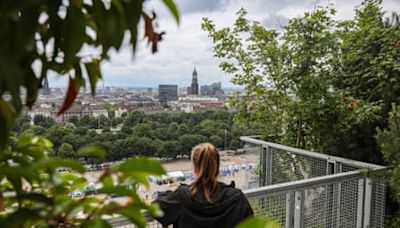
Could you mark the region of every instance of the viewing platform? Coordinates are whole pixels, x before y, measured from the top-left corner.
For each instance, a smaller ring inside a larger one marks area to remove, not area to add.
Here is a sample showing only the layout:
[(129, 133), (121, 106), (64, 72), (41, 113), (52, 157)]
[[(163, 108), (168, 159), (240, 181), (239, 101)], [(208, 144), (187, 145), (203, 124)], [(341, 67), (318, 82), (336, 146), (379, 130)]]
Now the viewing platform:
[[(318, 227), (331, 228), (339, 227), (344, 228), (367, 228), (371, 227), (376, 228), (384, 227), (386, 192), (386, 185), (384, 177), (386, 167), (377, 165), (309, 151), (260, 140), (255, 136), (242, 136), (241, 140), (247, 143), (260, 148), (260, 174), (259, 179), (260, 187), (243, 191), (250, 203), (256, 215), (272, 218), (283, 227), (288, 228)], [(115, 227), (133, 227), (129, 220), (123, 217), (116, 217), (108, 220)], [(161, 227), (163, 226), (149, 217), (148, 227)]]

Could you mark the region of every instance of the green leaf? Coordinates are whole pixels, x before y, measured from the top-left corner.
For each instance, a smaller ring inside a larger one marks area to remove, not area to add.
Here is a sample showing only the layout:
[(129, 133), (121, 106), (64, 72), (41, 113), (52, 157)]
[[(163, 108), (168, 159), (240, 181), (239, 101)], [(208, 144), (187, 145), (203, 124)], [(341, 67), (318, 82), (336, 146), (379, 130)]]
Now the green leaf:
[(103, 228), (112, 228), (112, 226), (105, 220), (97, 216), (96, 217), (92, 219), (86, 223), (82, 224), (86, 227), (90, 227)]
[(28, 221), (32, 222), (40, 219), (39, 211), (37, 210), (29, 209), (25, 208), (21, 208), (19, 209), (8, 217), (5, 222), (4, 227), (21, 227), (27, 221)]
[(53, 199), (46, 196), (42, 194), (34, 193), (30, 193), (28, 194), (18, 194), (17, 197), (20, 200), (28, 200), (32, 201), (41, 202), (49, 205), (53, 204)]
[(83, 177), (76, 175), (78, 174), (65, 172), (66, 173), (60, 173), (60, 175), (59, 175), (65, 187), (71, 190), (75, 190), (77, 189), (84, 188), (87, 183), (86, 179)]
[(168, 8), (174, 17), (177, 23), (179, 24), (180, 22), (180, 15), (175, 3), (174, 2), (173, 0), (163, 0), (163, 2)]
[(85, 156), (94, 157), (98, 158), (103, 159), (106, 157), (106, 151), (102, 148), (98, 146), (94, 145), (88, 145), (83, 147), (82, 147), (77, 151), (78, 156)]
[(74, 61), (76, 53), (80, 50), (85, 40), (85, 36), (86, 18), (82, 11), (81, 7), (75, 4), (71, 4), (67, 9), (67, 14), (63, 26), (62, 34), (63, 40), (61, 47), (65, 54), (64, 59), (64, 65), (67, 66), (71, 65)]
[(141, 228), (145, 228), (147, 223), (146, 219), (145, 218), (141, 212), (141, 208), (137, 206), (134, 205), (136, 204), (131, 204), (128, 208), (118, 212), (118, 214), (120, 214), (130, 219), (132, 223), (136, 224), (137, 226)]
[(272, 220), (265, 217), (255, 217), (253, 218), (249, 218), (244, 221), (240, 224), (239, 224), (238, 228), (279, 228), (281, 227), (279, 224)]
[(139, 21), (141, 17), (142, 8), (143, 0), (137, 0), (135, 1), (129, 1), (128, 3), (124, 2), (124, 4), (128, 4), (124, 7), (125, 9), (125, 15), (127, 23), (127, 25), (131, 34), (130, 38), (130, 42), (132, 45), (132, 50), (134, 54), (136, 50), (137, 34), (137, 29)]
[(137, 172), (133, 173), (130, 173), (129, 176), (138, 183), (140, 183), (144, 185), (148, 188), (150, 187), (150, 183), (148, 179), (148, 175), (146, 174), (141, 173), (143, 172)]
[(150, 205), (146, 208), (150, 215), (154, 217), (162, 217), (164, 214), (162, 210), (160, 208), (158, 204), (154, 204)]
[(91, 88), (91, 91), (92, 95), (95, 95), (96, 85), (97, 81), (102, 78), (100, 68), (100, 60), (98, 59), (93, 59), (92, 62), (85, 63), (86, 70), (88, 74), (89, 79)]

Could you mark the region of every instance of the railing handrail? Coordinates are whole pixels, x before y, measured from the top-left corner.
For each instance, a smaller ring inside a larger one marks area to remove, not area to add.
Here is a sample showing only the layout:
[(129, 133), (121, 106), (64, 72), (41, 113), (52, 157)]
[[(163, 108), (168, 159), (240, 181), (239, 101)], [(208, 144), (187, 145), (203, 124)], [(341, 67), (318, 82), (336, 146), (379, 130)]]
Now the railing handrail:
[[(312, 187), (317, 187), (348, 181), (356, 179), (365, 178), (367, 177), (366, 173), (360, 169), (355, 171), (351, 171), (347, 172), (328, 175), (299, 180), (269, 185), (252, 189), (248, 189), (243, 191), (246, 197), (256, 197), (262, 195), (267, 195), (277, 193), (282, 193), (299, 189), (304, 189)], [(377, 174), (377, 176), (389, 168), (384, 167), (384, 168), (373, 170), (368, 172), (368, 175), (372, 175)]]
[(272, 148), (288, 151), (297, 154), (310, 157), (321, 159), (331, 160), (335, 161), (340, 162), (343, 164), (351, 165), (356, 166), (363, 168), (376, 169), (381, 169), (386, 167), (384, 166), (378, 165), (365, 162), (358, 161), (335, 156), (328, 155), (316, 152), (306, 150), (288, 146), (257, 139), (257, 138), (261, 136), (241, 136), (239, 140), (253, 144), (260, 145), (260, 146), (265, 145)]

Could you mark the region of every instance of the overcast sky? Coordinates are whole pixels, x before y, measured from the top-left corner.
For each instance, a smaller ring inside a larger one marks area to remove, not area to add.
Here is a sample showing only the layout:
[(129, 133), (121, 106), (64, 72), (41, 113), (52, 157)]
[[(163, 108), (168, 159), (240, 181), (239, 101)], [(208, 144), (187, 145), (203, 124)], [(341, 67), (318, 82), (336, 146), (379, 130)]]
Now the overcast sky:
[[(337, 19), (350, 19), (354, 17), (354, 8), (360, 4), (361, 0), (236, 0), (175, 0), (180, 11), (181, 21), (179, 27), (175, 22), (160, 0), (151, 0), (145, 2), (145, 9), (150, 10), (155, 9), (158, 16), (159, 29), (167, 32), (159, 46), (159, 52), (154, 55), (150, 54), (150, 49), (142, 39), (139, 43), (138, 50), (133, 59), (130, 47), (126, 44), (118, 53), (111, 53), (111, 60), (102, 65), (103, 79), (104, 86), (156, 87), (160, 84), (176, 84), (187, 87), (190, 83), (193, 66), (196, 65), (200, 85), (208, 84), (218, 81), (222, 82), (223, 87), (231, 87), (230, 76), (223, 73), (218, 66), (219, 60), (213, 57), (213, 45), (206, 33), (200, 27), (202, 18), (207, 17), (214, 21), (218, 27), (232, 25), (237, 11), (243, 6), (249, 13), (247, 17), (261, 22), (269, 28), (277, 28), (287, 22), (289, 18), (300, 16), (306, 11), (311, 11), (315, 5), (325, 5), (329, 2), (333, 4), (338, 11), (336, 15)], [(400, 0), (384, 0), (383, 5), (384, 10), (400, 12)], [(50, 79), (50, 87), (66, 86), (66, 81), (53, 75)]]

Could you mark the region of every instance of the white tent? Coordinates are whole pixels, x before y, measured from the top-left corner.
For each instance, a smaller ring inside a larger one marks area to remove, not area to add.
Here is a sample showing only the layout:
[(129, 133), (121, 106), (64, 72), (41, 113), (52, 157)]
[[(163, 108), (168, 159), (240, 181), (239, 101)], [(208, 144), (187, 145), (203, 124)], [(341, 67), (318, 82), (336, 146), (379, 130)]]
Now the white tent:
[(180, 179), (185, 178), (185, 176), (183, 172), (181, 171), (171, 171), (173, 172), (169, 172), (168, 171), (167, 176), (171, 177), (175, 179)]

